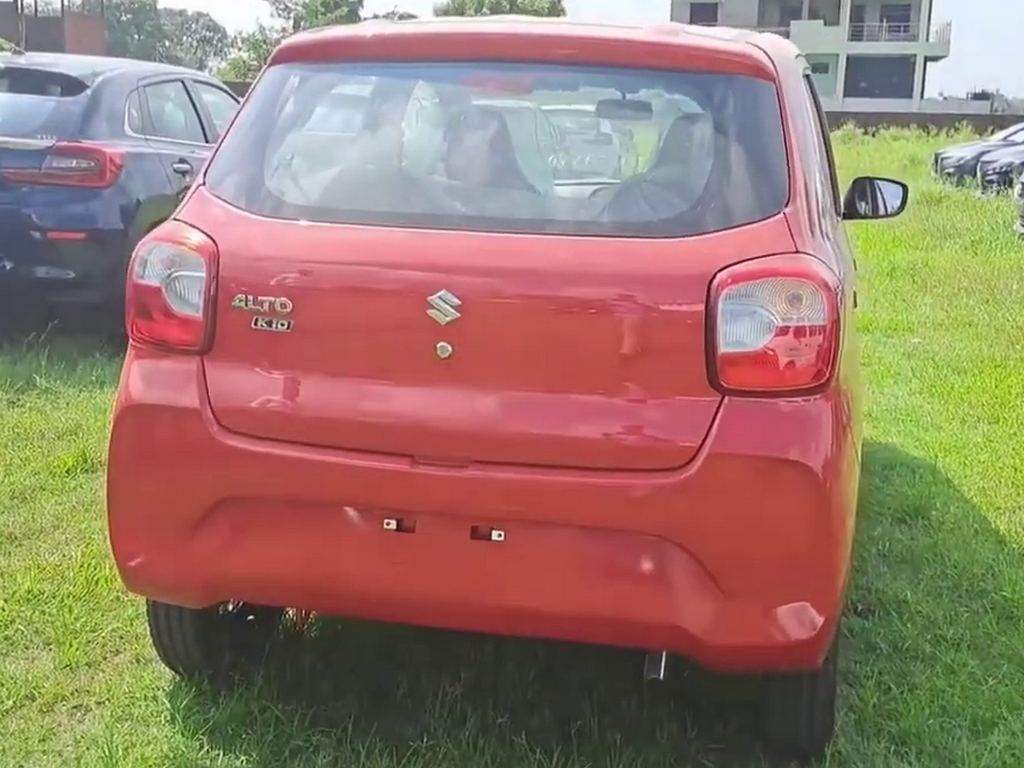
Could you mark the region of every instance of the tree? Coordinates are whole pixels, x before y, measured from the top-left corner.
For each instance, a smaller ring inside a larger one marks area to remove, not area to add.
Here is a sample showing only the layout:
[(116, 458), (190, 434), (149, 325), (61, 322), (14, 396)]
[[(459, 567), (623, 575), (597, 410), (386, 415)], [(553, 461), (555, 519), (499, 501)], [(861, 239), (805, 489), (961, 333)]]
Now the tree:
[(410, 12), (399, 10), (396, 6), (393, 9), (381, 14), (374, 14), (367, 18), (378, 19), (386, 19), (399, 21), (418, 19), (417, 15)]
[(228, 82), (251, 82), (256, 78), (285, 34), (279, 29), (259, 23), (254, 30), (236, 35), (231, 45), (232, 53), (218, 70), (217, 75), (221, 80)]
[(217, 73), (220, 78), (227, 81), (251, 81), (257, 76), (276, 47), (288, 34), (329, 25), (356, 23), (362, 19), (363, 0), (266, 0), (277, 23), (273, 25), (260, 24), (252, 31), (236, 35), (230, 46), (231, 53)]
[(231, 39), (226, 29), (206, 12), (192, 12), (180, 9), (163, 7), (158, 11), (164, 38), (165, 57), (163, 61), (200, 70), (207, 70), (215, 63), (224, 59), (229, 51)]
[(106, 22), (109, 53), (114, 56), (162, 62), (166, 47), (166, 36), (162, 28), (159, 11), (156, 0), (111, 0), (106, 6)]
[(336, 24), (356, 23), (361, 20), (363, 0), (268, 0), (273, 16), (286, 24), (293, 32)]
[(111, 54), (116, 56), (175, 64), (203, 70), (225, 57), (229, 50), (230, 38), (225, 28), (205, 12), (193, 12), (177, 9), (158, 7), (157, 0), (107, 0), (105, 7), (108, 46)]
[(476, 16), (510, 14), (555, 17), (565, 16), (566, 12), (563, 0), (444, 0), (434, 6), (434, 16)]

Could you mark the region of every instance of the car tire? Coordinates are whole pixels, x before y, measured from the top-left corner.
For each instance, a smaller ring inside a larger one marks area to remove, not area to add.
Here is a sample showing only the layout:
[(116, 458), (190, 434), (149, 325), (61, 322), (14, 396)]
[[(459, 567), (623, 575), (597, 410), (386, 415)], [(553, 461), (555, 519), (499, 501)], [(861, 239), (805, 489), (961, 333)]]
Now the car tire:
[(242, 603), (224, 604), (202, 609), (194, 609), (147, 600), (147, 618), (153, 646), (162, 663), (178, 676), (196, 682), (206, 682), (222, 686), (235, 682), (262, 662), (271, 641), (281, 628), (284, 610)]
[(767, 748), (783, 757), (808, 762), (817, 760), (823, 756), (834, 735), (838, 677), (839, 633), (838, 627), (824, 662), (819, 669), (808, 672), (770, 674), (763, 680), (763, 734)]

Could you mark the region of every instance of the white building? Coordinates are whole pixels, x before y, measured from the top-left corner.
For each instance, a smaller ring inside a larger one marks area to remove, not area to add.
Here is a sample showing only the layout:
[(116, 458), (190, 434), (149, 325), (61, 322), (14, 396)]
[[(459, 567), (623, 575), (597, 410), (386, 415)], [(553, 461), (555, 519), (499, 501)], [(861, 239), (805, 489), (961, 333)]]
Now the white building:
[[(938, 100), (923, 101), (928, 64), (944, 59), (950, 54), (952, 23), (932, 23), (932, 0), (913, 0), (909, 2), (881, 2), (877, 0), (719, 0), (715, 2), (672, 0), (671, 18), (674, 22), (752, 28), (787, 36), (804, 53), (811, 67), (825, 106), (830, 110), (895, 111), (940, 108)], [(987, 104), (978, 103), (977, 111), (988, 110)]]

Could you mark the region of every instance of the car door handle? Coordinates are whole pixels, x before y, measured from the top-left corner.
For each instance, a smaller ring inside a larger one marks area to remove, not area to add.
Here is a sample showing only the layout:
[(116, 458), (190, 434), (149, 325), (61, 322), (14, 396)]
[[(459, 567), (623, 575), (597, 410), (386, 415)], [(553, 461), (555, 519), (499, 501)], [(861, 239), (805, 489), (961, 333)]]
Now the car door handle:
[(179, 175), (187, 177), (192, 175), (194, 171), (192, 164), (185, 160), (177, 160), (171, 166), (172, 170)]

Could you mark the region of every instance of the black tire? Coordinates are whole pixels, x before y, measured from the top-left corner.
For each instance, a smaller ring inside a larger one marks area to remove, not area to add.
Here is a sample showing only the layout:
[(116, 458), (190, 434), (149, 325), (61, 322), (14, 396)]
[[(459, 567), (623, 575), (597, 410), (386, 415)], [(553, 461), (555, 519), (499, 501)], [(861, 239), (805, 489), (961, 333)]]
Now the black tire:
[(235, 682), (263, 661), (269, 644), (281, 627), (282, 609), (244, 604), (223, 604), (203, 609), (193, 609), (147, 600), (147, 617), (151, 637), (156, 653), (165, 666), (180, 677), (194, 681), (225, 685)]
[(780, 756), (805, 762), (813, 762), (823, 757), (834, 735), (838, 676), (839, 636), (838, 628), (824, 663), (819, 669), (811, 672), (768, 675), (764, 681), (764, 694), (763, 733), (767, 748)]

